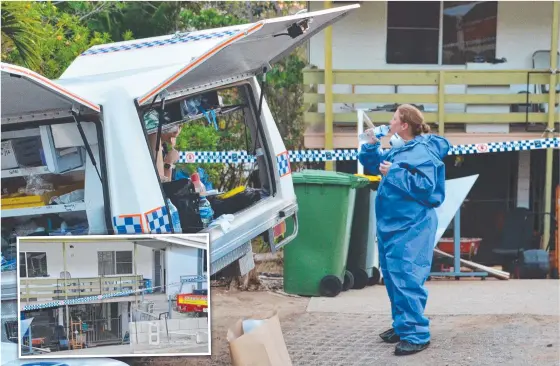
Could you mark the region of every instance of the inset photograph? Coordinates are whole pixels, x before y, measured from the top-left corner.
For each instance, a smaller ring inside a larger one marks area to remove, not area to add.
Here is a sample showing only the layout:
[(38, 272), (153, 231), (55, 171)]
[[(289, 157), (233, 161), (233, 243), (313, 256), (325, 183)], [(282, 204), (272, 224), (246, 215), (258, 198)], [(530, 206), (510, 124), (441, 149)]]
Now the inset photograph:
[(12, 329), (10, 337), (19, 339), (20, 358), (167, 356), (210, 355), (211, 346), (208, 259), (208, 234), (191, 234), (190, 235), (76, 236), (20, 237), (17, 243), (17, 266), (19, 321), (17, 330)]

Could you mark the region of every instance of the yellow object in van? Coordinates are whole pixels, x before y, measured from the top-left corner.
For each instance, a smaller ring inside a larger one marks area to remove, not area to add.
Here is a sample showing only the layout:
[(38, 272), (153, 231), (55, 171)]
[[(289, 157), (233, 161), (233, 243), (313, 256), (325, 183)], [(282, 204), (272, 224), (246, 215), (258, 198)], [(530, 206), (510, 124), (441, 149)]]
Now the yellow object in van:
[(236, 195), (245, 191), (246, 187), (244, 186), (240, 186), (218, 196), (218, 198), (223, 199), (227, 199), (232, 197)]
[(355, 174), (355, 176), (356, 176), (368, 179), (371, 182), (377, 182), (381, 181), (381, 175), (372, 176), (368, 175), (360, 174)]

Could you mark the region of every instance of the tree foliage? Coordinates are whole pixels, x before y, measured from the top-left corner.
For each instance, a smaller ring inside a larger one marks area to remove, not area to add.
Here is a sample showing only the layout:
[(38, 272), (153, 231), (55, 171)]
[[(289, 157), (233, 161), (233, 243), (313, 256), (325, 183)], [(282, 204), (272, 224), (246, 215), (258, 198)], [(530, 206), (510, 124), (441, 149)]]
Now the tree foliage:
[[(91, 31), (88, 27), (82, 24), (77, 16), (61, 11), (49, 2), (2, 2), (2, 35), (11, 34), (7, 42), (2, 41), (2, 61), (22, 65), (50, 78), (57, 78), (79, 54), (94, 45), (106, 43), (111, 41), (110, 36), (104, 32)], [(13, 26), (8, 25), (24, 22), (27, 25)], [(7, 26), (4, 22), (5, 17), (10, 20)], [(25, 50), (32, 47), (32, 53)]]
[[(93, 45), (105, 43), (165, 35), (179, 31), (183, 32), (228, 26), (257, 21), (261, 19), (292, 14), (303, 7), (304, 2), (262, 1), (210, 1), (206, 2), (156, 1), (64, 1), (55, 3), (47, 2), (2, 2), (2, 60), (27, 67), (50, 78), (58, 78), (78, 55)], [(306, 64), (302, 47), (286, 58), (276, 63), (267, 75), (267, 84), (265, 90), (267, 101), (288, 149), (301, 148), (303, 141), (303, 110), (302, 69)], [(177, 149), (184, 150), (222, 150), (246, 150), (246, 145), (241, 112), (220, 118), (220, 122), (224, 128), (216, 131), (202, 120), (186, 125), (178, 139)], [(240, 166), (231, 166), (222, 171), (218, 165), (203, 165), (216, 185), (223, 187), (239, 183)], [(192, 171), (193, 167), (187, 165), (185, 169)], [(232, 178), (231, 174), (238, 174), (237, 178)]]
[(43, 29), (41, 26), (41, 19), (37, 11), (37, 7), (27, 3), (19, 2), (2, 2), (1, 7), (1, 54), (2, 60), (6, 60), (10, 58), (17, 60), (20, 65), (33, 69), (37, 69), (41, 63), (41, 56), (38, 51), (38, 41), (44, 37)]

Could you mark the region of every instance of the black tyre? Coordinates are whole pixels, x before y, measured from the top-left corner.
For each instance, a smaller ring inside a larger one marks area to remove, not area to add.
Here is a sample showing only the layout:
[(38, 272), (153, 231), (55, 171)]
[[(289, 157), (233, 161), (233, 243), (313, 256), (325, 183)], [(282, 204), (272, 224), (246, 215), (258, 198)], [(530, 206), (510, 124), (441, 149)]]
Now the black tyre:
[(319, 291), (321, 296), (328, 297), (336, 297), (342, 290), (343, 285), (340, 279), (336, 276), (331, 275), (327, 275), (321, 279), (319, 287)]
[(344, 280), (343, 284), (342, 291), (346, 291), (354, 287), (354, 277), (350, 271), (346, 270), (344, 276)]
[(354, 278), (354, 284), (353, 289), (361, 289), (365, 288), (368, 284), (369, 280), (369, 276), (367, 272), (363, 269), (359, 268), (360, 269), (356, 269), (351, 272)]
[(379, 284), (381, 279), (381, 274), (378, 268), (374, 267), (372, 269), (372, 277), (369, 278), (368, 285), (371, 286)]

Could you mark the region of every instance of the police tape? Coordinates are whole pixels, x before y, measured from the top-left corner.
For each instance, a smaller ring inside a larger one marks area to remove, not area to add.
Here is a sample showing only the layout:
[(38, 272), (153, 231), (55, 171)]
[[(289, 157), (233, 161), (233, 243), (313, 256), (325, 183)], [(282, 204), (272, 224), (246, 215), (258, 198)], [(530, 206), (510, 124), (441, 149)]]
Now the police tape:
[[(164, 287), (163, 286), (154, 286), (135, 290), (133, 289), (91, 296), (62, 300), (57, 300), (46, 303), (40, 304), (27, 305), (23, 306), (22, 311), (31, 311), (51, 308), (55, 308), (68, 305), (76, 305), (94, 302), (107, 299), (131, 295), (137, 293), (147, 292)], [(200, 276), (194, 275), (192, 279), (188, 279), (168, 284), (165, 286), (169, 287), (183, 284), (181, 283), (201, 282), (206, 280), (206, 275)]]
[[(526, 140), (472, 144), (453, 145), (447, 155), (463, 155), (534, 150), (553, 148), (560, 148), (560, 137)], [(188, 164), (197, 163), (227, 163), (231, 164), (244, 163), (251, 163), (255, 161), (255, 157), (246, 151), (180, 151), (178, 163), (184, 163)], [(348, 161), (357, 160), (358, 149), (317, 150), (310, 149), (306, 150), (294, 150), (288, 152), (290, 162), (314, 162), (337, 161)]]

